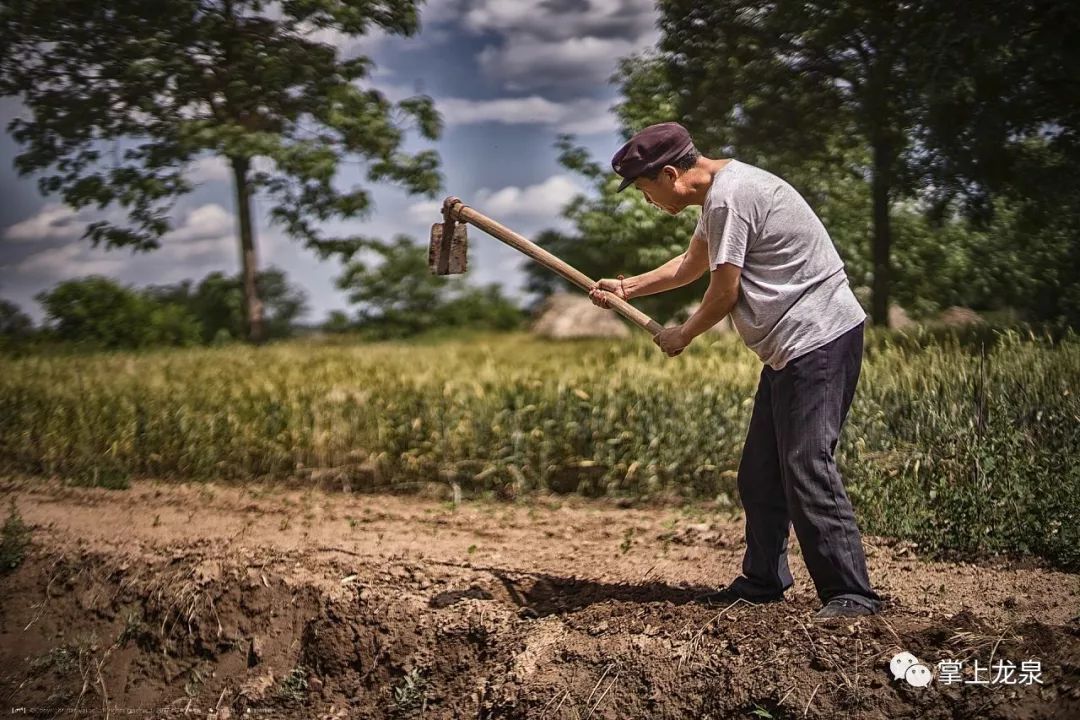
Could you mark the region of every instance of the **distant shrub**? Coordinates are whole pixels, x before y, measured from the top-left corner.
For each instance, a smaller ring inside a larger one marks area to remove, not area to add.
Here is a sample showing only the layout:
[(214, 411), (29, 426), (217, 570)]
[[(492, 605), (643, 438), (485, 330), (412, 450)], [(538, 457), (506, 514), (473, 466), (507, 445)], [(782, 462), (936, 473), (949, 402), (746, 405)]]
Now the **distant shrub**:
[(60, 340), (88, 344), (108, 349), (134, 349), (155, 346), (188, 346), (198, 343), (200, 331), (197, 320), (180, 305), (157, 301), (101, 275), (63, 282), (36, 297), (45, 309), (51, 332)]

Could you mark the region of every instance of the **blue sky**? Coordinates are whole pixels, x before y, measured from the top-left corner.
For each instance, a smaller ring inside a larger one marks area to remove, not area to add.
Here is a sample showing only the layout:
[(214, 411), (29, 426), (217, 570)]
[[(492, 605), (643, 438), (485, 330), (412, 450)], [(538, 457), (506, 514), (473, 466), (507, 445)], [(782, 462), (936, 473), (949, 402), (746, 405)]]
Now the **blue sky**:
[[(349, 39), (321, 30), (321, 39), (336, 44), (346, 56), (362, 53), (376, 60), (373, 84), (393, 100), (424, 92), (433, 97), (445, 123), (444, 134), (435, 144), (410, 138), (407, 150), (433, 146), (441, 155), (445, 194), (453, 194), (530, 238), (546, 227), (565, 227), (558, 210), (583, 187), (580, 179), (559, 167), (553, 143), (560, 132), (568, 132), (605, 163), (621, 142), (610, 107), (617, 99), (617, 89), (608, 82), (619, 58), (653, 46), (658, 36), (653, 0), (548, 0), (536, 4), (511, 0), (430, 0), (421, 7), (422, 32), (410, 38), (378, 35)], [(220, 160), (206, 156), (191, 166), (189, 173), (199, 186), (175, 205), (173, 230), (158, 251), (146, 254), (97, 249), (78, 239), (88, 223), (105, 216), (123, 220), (118, 211), (71, 210), (55, 196), (41, 196), (34, 177), (18, 178), (12, 162), (19, 148), (5, 131), (0, 140), (0, 294), (16, 303), (39, 321), (42, 315), (33, 295), (61, 280), (97, 273), (137, 286), (200, 278), (212, 270), (236, 272), (239, 266), (232, 185)], [(281, 267), (309, 296), (308, 322), (321, 321), (330, 310), (349, 307), (333, 283), (341, 268), (336, 260), (322, 261), (266, 222), (267, 201), (255, 199), (260, 265)], [(324, 227), (328, 230), (390, 238), (403, 232), (424, 245), (441, 203), (368, 182), (355, 166), (343, 165), (337, 180), (343, 188), (357, 183), (372, 190), (376, 208), (369, 218)], [(470, 283), (501, 282), (508, 293), (524, 301), (524, 256), (474, 228), (470, 234)], [(0, 99), (0, 126), (26, 111), (16, 98)]]

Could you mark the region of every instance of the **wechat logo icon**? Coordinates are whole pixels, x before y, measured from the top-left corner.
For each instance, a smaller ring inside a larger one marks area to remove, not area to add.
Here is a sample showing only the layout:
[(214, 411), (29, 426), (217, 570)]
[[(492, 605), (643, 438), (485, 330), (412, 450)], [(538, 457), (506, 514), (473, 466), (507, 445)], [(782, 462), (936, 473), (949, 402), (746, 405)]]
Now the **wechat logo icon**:
[(929, 685), (933, 678), (931, 670), (910, 653), (905, 651), (894, 655), (889, 664), (894, 680), (904, 680), (910, 685), (916, 687), (925, 687)]

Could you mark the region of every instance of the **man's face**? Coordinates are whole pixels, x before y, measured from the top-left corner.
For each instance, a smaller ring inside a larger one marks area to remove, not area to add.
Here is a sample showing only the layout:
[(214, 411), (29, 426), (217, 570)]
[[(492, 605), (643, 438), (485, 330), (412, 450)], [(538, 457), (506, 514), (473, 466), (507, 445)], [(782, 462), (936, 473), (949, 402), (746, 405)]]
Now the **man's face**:
[(634, 185), (644, 196), (649, 203), (672, 215), (676, 215), (686, 207), (680, 196), (680, 188), (678, 184), (678, 171), (670, 166), (665, 166), (654, 180), (643, 177), (635, 178)]

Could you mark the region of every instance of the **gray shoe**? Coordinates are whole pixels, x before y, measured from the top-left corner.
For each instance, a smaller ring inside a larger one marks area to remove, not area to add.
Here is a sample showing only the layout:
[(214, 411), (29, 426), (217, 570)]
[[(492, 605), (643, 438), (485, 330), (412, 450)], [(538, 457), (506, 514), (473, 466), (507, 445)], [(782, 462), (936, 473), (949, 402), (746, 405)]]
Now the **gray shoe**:
[(824, 605), (820, 610), (815, 613), (814, 618), (817, 620), (848, 617), (855, 617), (875, 614), (874, 610), (849, 598), (835, 598)]

